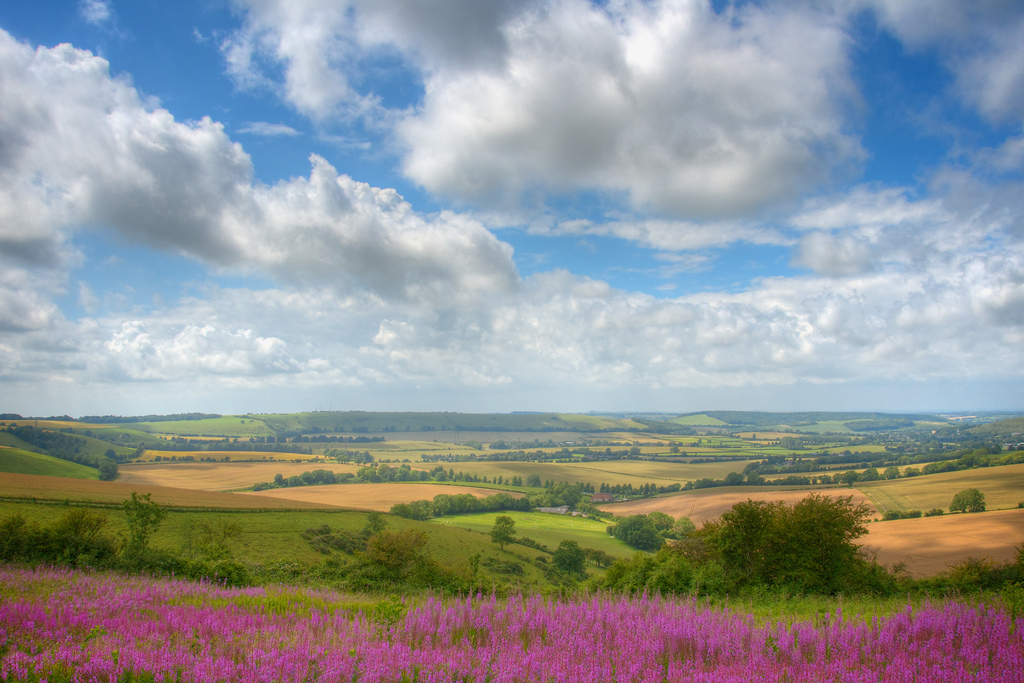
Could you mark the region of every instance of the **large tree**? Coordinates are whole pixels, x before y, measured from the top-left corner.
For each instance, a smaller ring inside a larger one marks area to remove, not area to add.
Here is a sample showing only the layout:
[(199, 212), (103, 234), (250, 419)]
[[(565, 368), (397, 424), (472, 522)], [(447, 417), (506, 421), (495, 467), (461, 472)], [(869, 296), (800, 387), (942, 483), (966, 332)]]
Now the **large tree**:
[(971, 488), (960, 491), (956, 494), (953, 499), (950, 506), (950, 512), (981, 512), (986, 510), (985, 498), (983, 493), (976, 488)]

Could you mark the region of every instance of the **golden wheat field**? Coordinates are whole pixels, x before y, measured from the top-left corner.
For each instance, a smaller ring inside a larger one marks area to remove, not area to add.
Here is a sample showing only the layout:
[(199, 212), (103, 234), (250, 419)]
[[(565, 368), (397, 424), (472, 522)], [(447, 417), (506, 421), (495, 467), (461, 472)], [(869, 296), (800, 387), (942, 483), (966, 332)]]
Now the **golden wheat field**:
[(882, 510), (909, 510), (916, 509), (924, 511), (934, 508), (948, 509), (953, 497), (958, 491), (969, 488), (978, 488), (985, 496), (986, 505), (989, 510), (1016, 508), (1019, 503), (1024, 502), (1024, 464), (1011, 465), (967, 470), (885, 481), (857, 483), (858, 487)]
[[(353, 484), (325, 485), (276, 489), (240, 494), (253, 499), (303, 502), (365, 510), (388, 511), (395, 504), (427, 499), (431, 499), (440, 494), (454, 495), (463, 494), (470, 494), (479, 498), (490, 496), (502, 492), (493, 489), (437, 484), (415, 483), (381, 483), (377, 484)], [(509, 493), (513, 497), (521, 497), (521, 494)], [(254, 502), (253, 506), (263, 505)]]
[(321, 509), (335, 506), (321, 503), (276, 499), (255, 501), (251, 498), (240, 494), (146, 485), (119, 481), (112, 482), (33, 475), (4, 473), (0, 480), (0, 497), (9, 497), (23, 499), (84, 501), (118, 503), (130, 498), (132, 492), (151, 495), (153, 500), (161, 505), (190, 507), (249, 508), (268, 508), (279, 509), (298, 508)]
[(877, 510), (870, 500), (859, 490), (844, 488), (783, 490), (776, 488), (739, 487), (720, 487), (672, 495), (598, 506), (602, 510), (621, 516), (625, 516), (660, 511), (677, 518), (684, 516), (690, 518), (697, 526), (707, 520), (717, 518), (729, 510), (736, 504), (747, 500), (782, 501), (791, 505), (813, 493), (837, 497), (853, 496), (853, 504), (867, 503), (873, 517), (878, 515)]
[(872, 523), (868, 525), (869, 533), (858, 541), (867, 549), (877, 553), (877, 559), (886, 566), (902, 561), (911, 575), (918, 576), (934, 575), (970, 557), (987, 557), (1001, 563), (1016, 557), (1017, 546), (1024, 544), (1024, 509), (1013, 509), (969, 514), (960, 514)]
[(304, 472), (322, 469), (337, 473), (347, 472), (355, 474), (361, 466), (322, 462), (306, 461), (298, 462), (229, 462), (225, 463), (177, 462), (144, 463), (120, 466), (119, 482), (150, 486), (165, 486), (210, 491), (234, 491), (250, 487), (259, 482), (270, 482), (279, 473), (286, 478), (300, 475)]

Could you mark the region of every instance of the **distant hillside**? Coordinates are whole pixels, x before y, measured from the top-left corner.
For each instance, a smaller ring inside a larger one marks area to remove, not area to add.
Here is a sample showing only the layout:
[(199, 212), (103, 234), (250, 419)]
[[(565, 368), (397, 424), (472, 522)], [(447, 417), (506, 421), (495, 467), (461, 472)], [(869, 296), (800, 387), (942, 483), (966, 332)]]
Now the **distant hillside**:
[[(882, 425), (889, 427), (909, 426), (915, 421), (942, 421), (942, 419), (932, 415), (895, 414), (872, 412), (788, 412), (720, 411), (707, 411), (700, 413), (690, 413), (675, 420), (684, 424), (693, 424), (686, 419), (709, 418), (733, 427), (753, 427), (761, 429), (782, 426), (796, 427), (824, 422), (849, 423), (859, 421), (868, 421), (864, 426), (866, 430), (877, 430)], [(709, 419), (702, 424), (714, 424)]]
[(0, 447), (0, 472), (16, 474), (26, 474), (83, 479), (98, 479), (98, 470), (90, 467), (56, 458), (51, 456), (9, 447)]
[(339, 411), (273, 415), (253, 415), (277, 432), (294, 431), (318, 431), (364, 433), (443, 431), (527, 432), (564, 431), (603, 431), (639, 429), (641, 425), (631, 420), (624, 420), (594, 415), (573, 415), (546, 413), (483, 414), (443, 412), (385, 412)]
[(1024, 417), (1016, 417), (998, 421), (985, 425), (973, 428), (970, 430), (972, 434), (976, 434), (980, 436), (1008, 436), (1016, 434), (1024, 434)]
[(441, 412), (377, 412), (355, 411), (321, 411), (305, 413), (191, 417), (184, 419), (156, 419), (147, 415), (145, 422), (126, 417), (126, 423), (138, 429), (158, 433), (188, 436), (228, 436), (241, 438), (267, 436), (287, 437), (318, 434), (381, 434), (411, 432), (597, 432), (646, 430), (645, 426), (637, 421), (598, 415), (539, 413), (484, 414)]

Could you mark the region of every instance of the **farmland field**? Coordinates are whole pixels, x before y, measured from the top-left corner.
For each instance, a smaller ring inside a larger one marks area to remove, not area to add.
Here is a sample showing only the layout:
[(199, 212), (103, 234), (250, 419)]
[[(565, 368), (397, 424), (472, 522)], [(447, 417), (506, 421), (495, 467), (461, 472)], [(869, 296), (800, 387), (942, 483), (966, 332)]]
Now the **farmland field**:
[(876, 522), (868, 525), (869, 533), (858, 541), (861, 545), (878, 552), (878, 561), (889, 566), (896, 562), (905, 562), (909, 573), (914, 576), (930, 576), (945, 570), (951, 565), (971, 557), (988, 557), (998, 562), (1010, 561), (1015, 557), (1017, 545), (1024, 544), (1024, 508), (980, 513), (948, 515), (933, 517)]
[[(304, 460), (299, 463), (288, 461), (262, 462), (236, 462), (222, 463), (184, 462), (168, 463), (164, 462), (121, 466), (118, 482), (147, 486), (176, 487), (207, 491), (233, 491), (248, 488), (259, 482), (271, 482), (279, 472), (286, 478), (300, 475), (304, 472), (321, 469), (337, 473), (347, 472), (355, 474), (361, 466)], [(278, 457), (282, 454), (270, 454)]]
[[(441, 484), (408, 482), (404, 483), (355, 484), (325, 485), (274, 489), (257, 492), (237, 494), (254, 501), (253, 506), (261, 506), (264, 499), (284, 502), (291, 501), (328, 505), (363, 510), (387, 511), (396, 504), (434, 498), (440, 494), (454, 495), (461, 494), (470, 494), (480, 498), (494, 495), (500, 491), (492, 489), (463, 486), (452, 486)], [(509, 492), (511, 496), (518, 497), (522, 494)]]
[(683, 516), (689, 517), (697, 526), (705, 521), (719, 517), (737, 503), (748, 500), (783, 501), (790, 505), (813, 493), (831, 496), (853, 496), (853, 504), (867, 503), (875, 515), (877, 511), (870, 500), (858, 490), (845, 488), (805, 489), (785, 489), (765, 487), (718, 487), (625, 502), (597, 506), (603, 511), (620, 516), (625, 516), (660, 511), (676, 518)]
[(905, 510), (916, 509), (924, 511), (934, 508), (948, 509), (955, 493), (966, 488), (978, 488), (985, 496), (986, 505), (989, 510), (1017, 507), (1018, 503), (1024, 502), (1024, 464), (1003, 466), (942, 473), (923, 476), (876, 482), (861, 482), (856, 485), (882, 510)]
[(98, 479), (98, 469), (45, 455), (19, 449), (7, 447), (0, 447), (0, 472), (23, 474), (32, 474), (59, 477), (68, 477), (84, 479)]
[(470, 529), (487, 534), (493, 526), (496, 516), (507, 515), (515, 521), (515, 532), (518, 537), (528, 537), (545, 545), (553, 552), (562, 540), (576, 540), (581, 547), (602, 550), (616, 557), (629, 557), (637, 551), (621, 541), (608, 535), (606, 523), (577, 516), (552, 514), (537, 512), (506, 511), (502, 512), (449, 516), (433, 519), (433, 524)]

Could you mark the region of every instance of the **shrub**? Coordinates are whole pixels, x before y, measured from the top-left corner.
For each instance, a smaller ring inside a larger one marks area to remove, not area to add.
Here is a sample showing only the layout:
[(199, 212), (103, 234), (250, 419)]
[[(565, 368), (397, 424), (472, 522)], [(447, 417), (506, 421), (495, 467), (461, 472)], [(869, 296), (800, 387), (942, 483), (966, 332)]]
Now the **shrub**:
[(924, 513), (925, 518), (926, 517), (939, 516), (945, 514), (943, 509), (939, 508), (934, 508)]

